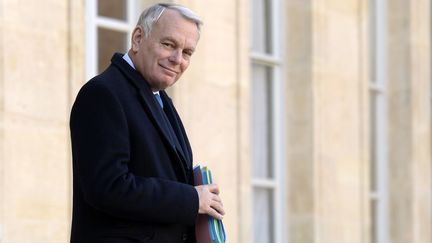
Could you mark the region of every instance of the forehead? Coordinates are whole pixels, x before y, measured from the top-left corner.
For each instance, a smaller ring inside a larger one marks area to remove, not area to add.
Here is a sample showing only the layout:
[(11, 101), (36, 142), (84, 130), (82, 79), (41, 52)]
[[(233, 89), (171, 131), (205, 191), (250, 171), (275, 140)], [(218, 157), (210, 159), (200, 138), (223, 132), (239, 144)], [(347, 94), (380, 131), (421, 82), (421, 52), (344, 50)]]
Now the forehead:
[(169, 38), (174, 39), (178, 41), (185, 41), (196, 45), (198, 41), (199, 37), (198, 27), (197, 27), (196, 23), (184, 17), (178, 12), (170, 9), (166, 9), (160, 18), (155, 24), (150, 34), (159, 39), (164, 38)]

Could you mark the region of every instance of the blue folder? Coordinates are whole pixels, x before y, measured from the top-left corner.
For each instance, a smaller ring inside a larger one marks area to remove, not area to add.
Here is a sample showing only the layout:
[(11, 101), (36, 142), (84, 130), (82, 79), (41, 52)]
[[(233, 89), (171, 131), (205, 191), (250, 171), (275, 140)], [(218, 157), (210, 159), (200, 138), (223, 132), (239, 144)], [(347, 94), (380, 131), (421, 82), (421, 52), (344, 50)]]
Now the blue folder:
[[(197, 223), (201, 224), (196, 226), (196, 237), (198, 243), (226, 243), (226, 236), (224, 227), (222, 221), (218, 220), (211, 216), (206, 215), (207, 219), (205, 223), (208, 224), (208, 227), (203, 227), (203, 221), (198, 219)], [(194, 167), (194, 173), (195, 185), (204, 185), (212, 183), (212, 176), (211, 172), (207, 166), (202, 167), (198, 165)], [(202, 232), (203, 228), (208, 230), (208, 232)]]

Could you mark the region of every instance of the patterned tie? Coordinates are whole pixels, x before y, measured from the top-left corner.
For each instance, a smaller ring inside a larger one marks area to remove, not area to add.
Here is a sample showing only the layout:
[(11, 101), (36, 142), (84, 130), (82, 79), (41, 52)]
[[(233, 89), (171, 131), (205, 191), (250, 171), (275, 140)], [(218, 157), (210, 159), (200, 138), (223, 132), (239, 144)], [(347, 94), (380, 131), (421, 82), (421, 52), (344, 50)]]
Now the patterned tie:
[(154, 94), (155, 97), (162, 109), (163, 109), (163, 102), (159, 94), (160, 93), (158, 93)]

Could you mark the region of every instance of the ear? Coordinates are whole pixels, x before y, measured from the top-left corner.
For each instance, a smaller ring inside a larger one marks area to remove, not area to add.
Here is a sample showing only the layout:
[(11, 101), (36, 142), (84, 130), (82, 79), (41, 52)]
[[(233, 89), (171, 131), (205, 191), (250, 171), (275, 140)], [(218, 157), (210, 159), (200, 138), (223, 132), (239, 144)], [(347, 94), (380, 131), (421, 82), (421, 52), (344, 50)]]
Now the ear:
[(137, 52), (139, 49), (140, 48), (140, 44), (143, 40), (144, 35), (144, 31), (142, 27), (140, 26), (136, 26), (132, 33), (131, 41), (132, 43), (132, 48), (131, 48), (133, 52)]

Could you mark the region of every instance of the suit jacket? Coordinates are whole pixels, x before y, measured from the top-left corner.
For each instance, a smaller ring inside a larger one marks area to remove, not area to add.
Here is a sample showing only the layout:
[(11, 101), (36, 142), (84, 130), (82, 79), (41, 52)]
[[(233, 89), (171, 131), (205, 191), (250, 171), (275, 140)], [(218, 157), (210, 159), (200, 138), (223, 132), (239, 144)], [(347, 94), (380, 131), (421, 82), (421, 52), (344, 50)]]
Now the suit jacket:
[(82, 87), (72, 108), (70, 122), (73, 162), (73, 208), (71, 238), (72, 243), (101, 242), (159, 242), (164, 243), (195, 242), (193, 229), (199, 206), (198, 195), (193, 186), (192, 155), (190, 144), (179, 116), (174, 107), (171, 100), (164, 91), (159, 92), (164, 103), (163, 110), (158, 103), (150, 87), (140, 74), (123, 59), (121, 54), (114, 54), (111, 65), (101, 74), (93, 78)]

